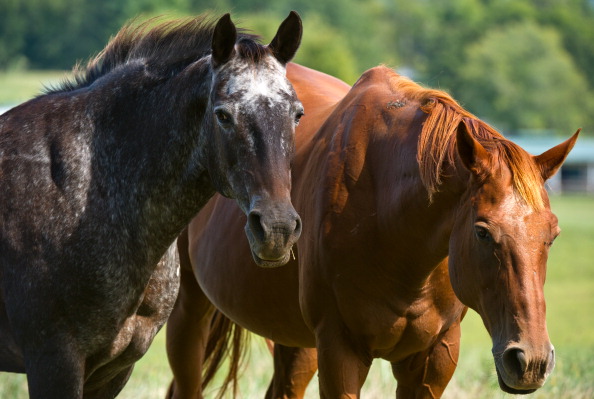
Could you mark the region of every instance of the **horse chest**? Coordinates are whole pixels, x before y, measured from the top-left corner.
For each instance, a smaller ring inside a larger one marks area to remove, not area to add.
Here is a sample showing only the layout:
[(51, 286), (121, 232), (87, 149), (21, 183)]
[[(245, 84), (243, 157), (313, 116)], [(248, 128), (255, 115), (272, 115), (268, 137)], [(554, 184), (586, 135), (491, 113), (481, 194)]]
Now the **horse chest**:
[(411, 301), (400, 300), (383, 296), (371, 298), (369, 296), (367, 301), (360, 298), (357, 302), (357, 306), (342, 304), (340, 312), (343, 320), (353, 337), (359, 340), (363, 340), (362, 344), (369, 349), (373, 357), (381, 358), (391, 361), (399, 361), (414, 353), (422, 351), (433, 345), (438, 336), (447, 329), (458, 316), (462, 308), (455, 306), (442, 307), (441, 298), (437, 300), (431, 296), (421, 297)]
[(432, 309), (428, 310), (421, 315), (413, 318), (401, 317), (395, 320), (391, 328), (383, 332), (378, 332), (372, 343), (372, 353), (374, 353), (374, 357), (379, 357), (391, 361), (399, 361), (414, 353), (425, 350), (433, 344), (441, 332), (447, 327), (443, 316)]
[(102, 379), (105, 365), (109, 363), (110, 374), (115, 370), (127, 368), (140, 358), (147, 350), (155, 335), (164, 324), (170, 314), (176, 299), (179, 287), (179, 262), (176, 249), (176, 243), (173, 243), (158, 264), (147, 285), (135, 311), (124, 320), (117, 329), (115, 337), (110, 338), (110, 345), (103, 350), (99, 355), (93, 357), (95, 365), (90, 367), (96, 369), (93, 373), (93, 379), (98, 380)]

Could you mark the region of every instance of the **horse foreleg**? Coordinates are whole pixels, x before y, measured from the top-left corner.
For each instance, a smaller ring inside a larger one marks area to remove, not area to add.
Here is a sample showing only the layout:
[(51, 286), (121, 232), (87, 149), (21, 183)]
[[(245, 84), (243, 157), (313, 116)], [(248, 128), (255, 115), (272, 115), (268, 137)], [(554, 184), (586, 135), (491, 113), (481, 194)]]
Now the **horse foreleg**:
[(98, 390), (86, 391), (84, 393), (84, 399), (98, 399), (115, 398), (122, 390), (129, 379), (133, 370), (134, 366), (131, 366), (121, 371), (116, 375), (108, 382), (102, 386)]
[(178, 241), (180, 252), (180, 288), (177, 300), (167, 323), (166, 331), (167, 353), (170, 366), (173, 373), (173, 379), (166, 398), (202, 398), (201, 386), (202, 382), (202, 366), (214, 308), (202, 291), (195, 279), (188, 256), (187, 247), (187, 240), (180, 237)]
[(414, 354), (400, 362), (392, 364), (393, 373), (398, 382), (396, 395), (397, 399), (436, 399), (441, 397), (455, 370), (458, 360), (460, 341), (460, 322), (453, 325), (439, 338), (435, 344), (426, 351)]
[(25, 353), (25, 361), (29, 394), (30, 399), (37, 399), (41, 398), (48, 399), (75, 399), (83, 397), (84, 371), (84, 357), (77, 353), (72, 342), (59, 345), (58, 342), (68, 342), (69, 340), (48, 339), (48, 344)]
[(337, 399), (352, 399), (359, 398), (361, 389), (371, 366), (372, 358), (364, 349), (358, 347), (340, 332), (328, 332), (325, 334), (317, 334), (316, 340), (318, 357), (320, 398)]
[(266, 395), (265, 399), (300, 399), (304, 397), (306, 388), (317, 370), (317, 352), (315, 348), (301, 348), (291, 347), (275, 344), (273, 349), (274, 361), (274, 374)]

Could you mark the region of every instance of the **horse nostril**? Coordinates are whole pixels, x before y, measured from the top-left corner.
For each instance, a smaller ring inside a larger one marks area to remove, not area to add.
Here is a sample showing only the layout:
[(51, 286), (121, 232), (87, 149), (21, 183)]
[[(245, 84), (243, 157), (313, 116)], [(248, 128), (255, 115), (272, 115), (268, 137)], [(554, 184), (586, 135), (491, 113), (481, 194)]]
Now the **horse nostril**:
[(281, 236), (286, 238), (283, 240), (295, 241), (296, 237), (300, 236), (302, 228), (301, 219), (295, 211), (285, 215), (279, 215), (273, 214), (273, 218), (268, 218), (258, 210), (249, 211), (247, 224), (253, 236), (257, 241), (262, 242), (272, 239), (277, 240), (279, 245)]
[(300, 217), (297, 214), (295, 220), (295, 225), (294, 234), (298, 237), (300, 236), (302, 228), (302, 225)]
[(514, 374), (521, 378), (524, 374), (528, 367), (528, 363), (525, 352), (521, 349), (517, 348), (511, 348), (506, 350), (503, 354), (503, 364), (506, 371), (510, 374)]
[(524, 374), (526, 371), (528, 366), (528, 362), (527, 362), (525, 353), (521, 350), (517, 350), (517, 355), (516, 353), (517, 358), (520, 368), (521, 374)]
[(248, 224), (255, 238), (259, 241), (264, 241), (266, 234), (265, 228), (263, 226), (261, 220), (261, 214), (257, 212), (253, 211), (248, 214)]
[(549, 373), (551, 372), (554, 367), (555, 363), (555, 352), (554, 348), (550, 351), (547, 363), (546, 372)]

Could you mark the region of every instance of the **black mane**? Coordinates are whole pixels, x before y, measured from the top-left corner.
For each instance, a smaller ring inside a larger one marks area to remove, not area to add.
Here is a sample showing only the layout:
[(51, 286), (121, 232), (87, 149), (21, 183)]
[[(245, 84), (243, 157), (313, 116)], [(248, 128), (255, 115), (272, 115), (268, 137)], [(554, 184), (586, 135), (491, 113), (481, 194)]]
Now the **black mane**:
[[(173, 76), (193, 62), (209, 54), (211, 50), (211, 42), (216, 20), (206, 14), (201, 16), (176, 19), (162, 22), (162, 17), (157, 17), (138, 24), (133, 20), (126, 24), (98, 55), (91, 59), (84, 68), (78, 63), (73, 69), (73, 77), (64, 81), (56, 87), (46, 87), (43, 94), (48, 94), (73, 91), (90, 85), (101, 77), (106, 75), (115, 69), (130, 62), (139, 60), (143, 61), (152, 72), (165, 76)], [(240, 29), (238, 33), (237, 47), (239, 55), (244, 58), (258, 62), (267, 51), (266, 47), (260, 44), (257, 36), (249, 34)]]

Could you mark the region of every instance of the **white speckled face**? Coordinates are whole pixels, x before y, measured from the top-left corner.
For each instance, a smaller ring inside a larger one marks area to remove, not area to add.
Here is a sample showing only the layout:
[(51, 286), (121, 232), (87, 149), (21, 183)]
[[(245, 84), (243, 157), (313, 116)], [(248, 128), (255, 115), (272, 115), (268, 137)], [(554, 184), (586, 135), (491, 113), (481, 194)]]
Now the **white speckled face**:
[[(288, 112), (294, 107), (301, 108), (294, 91), (286, 76), (286, 69), (274, 57), (268, 56), (260, 62), (257, 68), (251, 61), (239, 59), (230, 62), (216, 72), (215, 79), (219, 81), (220, 86), (216, 88), (217, 96), (214, 104), (215, 108), (224, 107), (226, 111), (236, 115), (242, 113), (254, 114), (262, 110), (262, 105), (271, 108), (282, 107), (284, 112)], [(223, 76), (228, 76), (227, 80)]]
[(271, 57), (266, 62), (267, 68), (267, 73), (263, 73), (259, 70), (254, 70), (248, 67), (241, 68), (241, 72), (231, 78), (227, 84), (227, 94), (241, 93), (241, 99), (238, 100), (246, 105), (256, 104), (249, 99), (264, 99), (272, 104), (279, 104), (294, 95), (293, 90), (285, 76), (285, 68), (279, 64), (280, 63)]
[[(215, 127), (220, 134), (219, 158), (217, 162), (227, 170), (226, 177), (218, 185), (218, 190), (237, 199), (242, 207), (249, 207), (248, 194), (251, 185), (263, 187), (262, 181), (269, 179), (264, 173), (282, 176), (290, 170), (289, 162), (293, 152), (295, 126), (303, 112), (303, 108), (286, 76), (285, 66), (269, 53), (264, 55), (257, 61), (236, 56), (214, 71), (211, 97)], [(277, 180), (288, 180), (283, 177)]]

